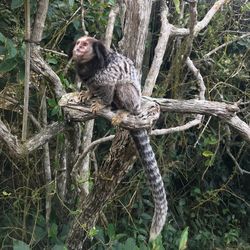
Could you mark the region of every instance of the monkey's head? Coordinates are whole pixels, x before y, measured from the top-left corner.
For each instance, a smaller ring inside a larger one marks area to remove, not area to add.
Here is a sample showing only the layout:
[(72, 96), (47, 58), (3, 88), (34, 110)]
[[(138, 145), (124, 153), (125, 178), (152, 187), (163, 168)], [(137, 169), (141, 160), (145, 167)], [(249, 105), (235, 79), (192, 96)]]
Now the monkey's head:
[(94, 38), (86, 36), (82, 36), (84, 37), (81, 37), (76, 41), (71, 55), (74, 61), (81, 64), (83, 63), (87, 63), (93, 60), (97, 60), (100, 64), (102, 66), (104, 66), (107, 54), (107, 50), (103, 43), (100, 41)]

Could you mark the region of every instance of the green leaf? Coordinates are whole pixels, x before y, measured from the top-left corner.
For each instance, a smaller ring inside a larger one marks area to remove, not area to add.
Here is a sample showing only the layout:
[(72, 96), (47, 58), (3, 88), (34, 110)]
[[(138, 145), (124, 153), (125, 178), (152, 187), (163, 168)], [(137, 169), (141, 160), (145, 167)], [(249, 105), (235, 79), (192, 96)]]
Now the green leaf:
[(218, 140), (214, 137), (210, 137), (208, 141), (208, 144), (213, 145), (217, 144), (218, 142)]
[(59, 62), (54, 58), (50, 58), (47, 60), (49, 64), (51, 64), (55, 65)]
[(131, 238), (128, 238), (125, 243), (124, 248), (124, 249), (128, 249), (133, 250), (131, 249), (135, 250), (139, 249), (136, 245), (135, 239)]
[(56, 237), (58, 233), (58, 228), (57, 224), (53, 223), (50, 228), (49, 230), (49, 234), (48, 232), (50, 238), (56, 238)]
[(107, 233), (110, 239), (112, 239), (115, 235), (115, 228), (113, 224), (109, 224), (107, 229)]
[(93, 226), (93, 229), (92, 227), (88, 233), (88, 236), (91, 237), (93, 237), (97, 235), (98, 231), (95, 226), (94, 228)]
[(178, 0), (173, 0), (175, 7), (177, 13), (180, 14), (180, 1)]
[(17, 53), (17, 49), (15, 47), (14, 43), (9, 39), (7, 39), (6, 44), (6, 48), (8, 52), (7, 57), (9, 59), (15, 57)]
[(67, 250), (67, 247), (65, 245), (61, 245), (57, 244), (51, 249), (54, 250)]
[(38, 243), (40, 241), (44, 238), (45, 238), (47, 234), (47, 230), (45, 230), (45, 228), (40, 226), (36, 226), (34, 232), (34, 241), (35, 239), (34, 243)]
[(250, 39), (246, 38), (244, 39), (243, 39), (237, 42), (239, 45), (244, 46), (249, 49), (250, 47)]
[(202, 155), (207, 158), (211, 157), (215, 154), (213, 152), (206, 150), (202, 152)]
[(60, 107), (58, 105), (56, 106), (52, 109), (51, 114), (53, 116), (59, 113)]
[(243, 13), (249, 11), (250, 11), (250, 3), (248, 3), (244, 4), (242, 7), (241, 5), (241, 10)]
[(17, 63), (15, 59), (11, 58), (13, 59), (7, 59), (1, 62), (0, 65), (0, 72), (4, 73), (7, 72), (11, 71), (12, 69), (16, 67)]
[(179, 249), (180, 250), (185, 250), (187, 247), (188, 233), (189, 227), (186, 227), (183, 231), (181, 235), (179, 246), (178, 250)]
[(4, 35), (0, 32), (0, 41), (4, 43), (5, 43), (6, 39)]
[(14, 240), (13, 243), (13, 250), (31, 250), (31, 249), (25, 242), (17, 240)]
[(10, 193), (9, 193), (5, 191), (4, 191), (1, 193), (5, 196), (10, 196), (12, 194)]
[(56, 100), (54, 99), (48, 99), (48, 105), (51, 107), (55, 107), (57, 104)]
[(11, 5), (11, 9), (14, 9), (18, 8), (22, 6), (24, 1), (22, 0), (12, 0)]
[(74, 2), (76, 1), (73, 0), (68, 0), (69, 6), (72, 8), (74, 6)]

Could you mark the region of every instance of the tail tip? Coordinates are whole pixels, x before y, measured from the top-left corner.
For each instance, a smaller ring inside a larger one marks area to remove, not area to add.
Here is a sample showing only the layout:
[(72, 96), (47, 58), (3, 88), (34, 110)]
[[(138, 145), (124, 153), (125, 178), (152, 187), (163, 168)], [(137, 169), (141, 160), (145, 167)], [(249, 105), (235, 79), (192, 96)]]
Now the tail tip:
[(153, 241), (159, 236), (160, 232), (155, 233), (157, 232), (150, 232), (149, 242)]
[(160, 234), (163, 228), (163, 225), (159, 227), (151, 227), (150, 231), (149, 240), (150, 241), (154, 241)]

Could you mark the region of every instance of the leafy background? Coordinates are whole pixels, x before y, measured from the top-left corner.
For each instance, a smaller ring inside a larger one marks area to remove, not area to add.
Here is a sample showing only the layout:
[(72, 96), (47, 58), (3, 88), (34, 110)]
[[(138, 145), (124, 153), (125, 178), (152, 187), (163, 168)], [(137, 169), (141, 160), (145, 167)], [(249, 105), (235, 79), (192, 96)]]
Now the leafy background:
[[(245, 170), (250, 171), (249, 146), (223, 123), (214, 118), (206, 117), (204, 121), (205, 130), (194, 128), (184, 132), (150, 138), (164, 179), (169, 205), (168, 222), (164, 228), (161, 238), (151, 246), (147, 244), (148, 229), (152, 218), (153, 205), (142, 168), (139, 162), (121, 183), (113, 199), (104, 210), (97, 226), (90, 233), (93, 237), (92, 249), (186, 249), (250, 249), (250, 197), (249, 174), (242, 175), (230, 155), (234, 156), (238, 164)], [(76, 208), (63, 204), (69, 219), (62, 218), (57, 203), (62, 203), (53, 187), (53, 203), (50, 227), (46, 229), (45, 216), (45, 182), (41, 165), (41, 151), (34, 152), (28, 160), (15, 164), (1, 149), (0, 162), (0, 222), (0, 239), (1, 249), (49, 249), (66, 249), (64, 243)], [(250, 41), (249, 37), (233, 43), (208, 58), (203, 57), (207, 53), (225, 42), (231, 41), (245, 32), (249, 32), (249, 23), (250, 5), (245, 1), (232, 1), (233, 3), (224, 7), (222, 11), (215, 16), (209, 26), (195, 38), (191, 57), (202, 74), (207, 88), (206, 95), (209, 100), (235, 102), (240, 100), (241, 118), (249, 123), (249, 55)], [(23, 104), (24, 52), (24, 13), (22, 0), (3, 1), (0, 4), (0, 97), (1, 117), (10, 127), (12, 132), (20, 136), (22, 117), (18, 111)], [(67, 53), (73, 40), (81, 35), (81, 14), (73, 15), (79, 6), (79, 1), (69, 0), (60, 1), (54, 0), (50, 3), (41, 47)], [(198, 87), (186, 69), (183, 73), (177, 67), (175, 71), (183, 77), (184, 81), (169, 81), (167, 75), (174, 58), (177, 40), (173, 39), (168, 47), (160, 75), (153, 95), (157, 97), (192, 98), (197, 92)], [(109, 11), (114, 1), (84, 1), (86, 12), (86, 27), (90, 34), (102, 38), (105, 31)], [(44, 50), (42, 55), (60, 77), (67, 91), (75, 90), (73, 68), (66, 76), (63, 71), (67, 63), (67, 58)], [(156, 3), (153, 9), (150, 27), (150, 38), (147, 45), (143, 74), (147, 73), (153, 54), (159, 31), (159, 10)], [(35, 114), (39, 109), (39, 83), (45, 81), (32, 74), (30, 105), (31, 112)], [(188, 120), (187, 116), (172, 114), (163, 114), (157, 123), (157, 127), (169, 127), (181, 124)], [(49, 90), (47, 98), (50, 121), (63, 119), (53, 92)], [(179, 20), (179, 1), (169, 1), (170, 21), (174, 24), (186, 25), (188, 21), (188, 14)], [(54, 171), (58, 168), (57, 149), (63, 147), (61, 134), (49, 143), (54, 149), (51, 156)], [(98, 138), (113, 130), (107, 122), (102, 119), (96, 121), (94, 138)], [(211, 6), (212, 1), (199, 1), (199, 18), (205, 15)], [(99, 146), (96, 152), (98, 163), (107, 155), (109, 143)], [(116, 22), (113, 41), (115, 47), (121, 36), (120, 23)], [(32, 1), (32, 17), (36, 9), (36, 1)], [(3, 97), (6, 93), (14, 99), (10, 102)], [(30, 134), (34, 133), (36, 129), (30, 126)]]

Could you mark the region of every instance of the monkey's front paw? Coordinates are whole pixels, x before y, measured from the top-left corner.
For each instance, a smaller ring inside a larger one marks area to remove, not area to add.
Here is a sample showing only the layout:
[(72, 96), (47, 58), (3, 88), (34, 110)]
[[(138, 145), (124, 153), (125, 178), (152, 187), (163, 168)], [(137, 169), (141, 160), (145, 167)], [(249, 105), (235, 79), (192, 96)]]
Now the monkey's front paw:
[(91, 106), (91, 112), (95, 114), (105, 107), (106, 106), (99, 101), (95, 101)]
[(119, 113), (113, 117), (111, 122), (113, 126), (119, 126), (122, 121), (127, 115), (127, 113), (125, 112), (121, 112)]
[(91, 94), (89, 90), (85, 91), (81, 91), (79, 94), (79, 98), (80, 102), (84, 103), (91, 99), (93, 95)]

